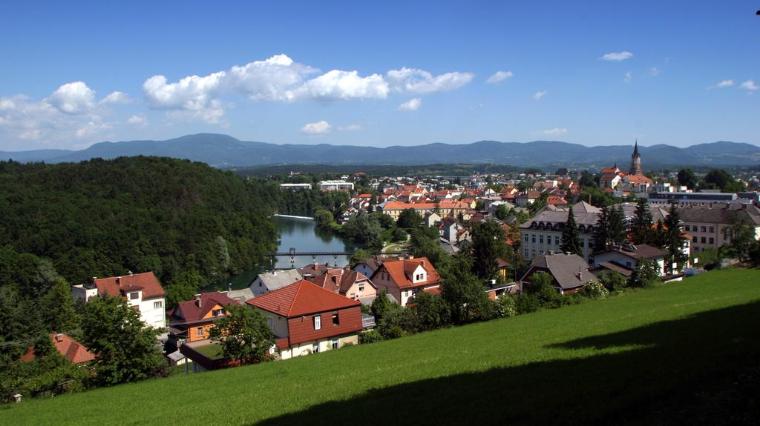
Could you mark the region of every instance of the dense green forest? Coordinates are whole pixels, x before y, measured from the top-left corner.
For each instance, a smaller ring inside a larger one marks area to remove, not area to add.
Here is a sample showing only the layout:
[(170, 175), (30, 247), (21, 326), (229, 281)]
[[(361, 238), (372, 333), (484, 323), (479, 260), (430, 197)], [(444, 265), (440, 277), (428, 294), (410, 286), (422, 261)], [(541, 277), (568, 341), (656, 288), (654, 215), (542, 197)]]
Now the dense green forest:
[(153, 271), (166, 283), (183, 273), (194, 271), (205, 280), (217, 279), (265, 264), (268, 260), (265, 255), (276, 248), (277, 232), (269, 217), (277, 208), (278, 188), (255, 180), (247, 181), (231, 173), (218, 170), (201, 163), (164, 158), (134, 157), (53, 165), (0, 162), (0, 246), (20, 254), (31, 254), (49, 261), (50, 268), (72, 283), (82, 282), (93, 276), (105, 276), (133, 271)]

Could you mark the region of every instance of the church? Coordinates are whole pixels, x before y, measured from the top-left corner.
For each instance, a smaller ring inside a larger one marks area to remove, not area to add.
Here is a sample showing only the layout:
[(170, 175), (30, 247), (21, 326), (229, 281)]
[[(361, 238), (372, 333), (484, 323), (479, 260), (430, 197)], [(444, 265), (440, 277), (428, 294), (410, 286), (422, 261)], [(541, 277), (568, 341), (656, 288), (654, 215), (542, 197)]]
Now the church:
[(600, 185), (604, 190), (609, 192), (632, 193), (647, 193), (653, 184), (652, 180), (643, 174), (641, 156), (639, 152), (637, 140), (636, 140), (631, 158), (630, 168), (627, 172), (618, 168), (616, 163), (614, 166), (605, 168), (601, 170)]

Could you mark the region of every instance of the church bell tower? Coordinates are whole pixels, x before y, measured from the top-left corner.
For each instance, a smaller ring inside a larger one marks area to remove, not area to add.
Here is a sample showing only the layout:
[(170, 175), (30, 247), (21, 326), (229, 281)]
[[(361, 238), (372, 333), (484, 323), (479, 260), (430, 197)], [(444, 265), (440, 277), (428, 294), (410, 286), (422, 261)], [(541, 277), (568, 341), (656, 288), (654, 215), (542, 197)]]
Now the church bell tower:
[(634, 148), (631, 159), (631, 164), (629, 174), (634, 175), (644, 175), (641, 167), (641, 158), (638, 149), (638, 144), (636, 139)]

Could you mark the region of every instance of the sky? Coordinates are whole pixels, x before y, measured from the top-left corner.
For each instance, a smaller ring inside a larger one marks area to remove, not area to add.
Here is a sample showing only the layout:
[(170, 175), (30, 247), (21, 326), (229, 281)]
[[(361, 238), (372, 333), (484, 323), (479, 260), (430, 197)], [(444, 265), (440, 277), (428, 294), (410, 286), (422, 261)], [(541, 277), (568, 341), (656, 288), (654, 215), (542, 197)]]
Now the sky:
[(225, 133), (242, 140), (306, 144), (347, 144), (369, 146), (412, 145), (439, 142), (562, 140), (591, 146), (630, 144), (636, 139), (645, 146), (663, 143), (680, 146), (723, 140), (760, 144), (760, 16), (754, 16), (760, 1), (567, 1), (339, 2), (335, 1), (183, 2), (45, 2), (8, 0), (0, 3), (0, 150), (79, 149), (104, 140), (167, 139), (200, 132)]

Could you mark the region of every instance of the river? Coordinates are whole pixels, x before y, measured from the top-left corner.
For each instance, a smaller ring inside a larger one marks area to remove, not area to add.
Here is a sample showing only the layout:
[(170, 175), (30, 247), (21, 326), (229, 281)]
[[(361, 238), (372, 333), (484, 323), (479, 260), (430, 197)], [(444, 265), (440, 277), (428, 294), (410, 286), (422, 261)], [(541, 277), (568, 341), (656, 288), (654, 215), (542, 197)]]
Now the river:
[[(353, 251), (352, 247), (337, 236), (327, 233), (318, 231), (313, 220), (288, 217), (273, 217), (280, 233), (280, 239), (277, 252), (286, 252), (293, 248), (298, 252), (340, 252)], [(336, 264), (340, 267), (347, 265), (349, 261), (348, 256), (319, 256), (315, 259), (311, 256), (296, 256), (291, 264), (291, 258), (287, 256), (278, 257), (276, 265), (277, 268), (301, 267), (314, 262)]]

